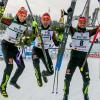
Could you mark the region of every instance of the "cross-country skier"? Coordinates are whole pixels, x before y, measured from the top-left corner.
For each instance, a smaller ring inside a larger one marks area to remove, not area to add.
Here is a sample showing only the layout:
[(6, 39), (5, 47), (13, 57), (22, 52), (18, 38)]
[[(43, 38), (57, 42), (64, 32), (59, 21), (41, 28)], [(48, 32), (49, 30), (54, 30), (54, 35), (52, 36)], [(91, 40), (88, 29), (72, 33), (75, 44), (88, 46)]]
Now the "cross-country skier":
[[(41, 40), (38, 34), (37, 38), (36, 36), (35, 42), (35, 46), (33, 48), (32, 53), (32, 57), (33, 65), (35, 69), (35, 75), (37, 79), (37, 82), (40, 87), (43, 86), (42, 77), (43, 77), (44, 82), (46, 82), (47, 84), (48, 79), (47, 81), (47, 76), (53, 75), (54, 71), (53, 64), (50, 56), (49, 53), (48, 49), (51, 43), (53, 42), (51, 42), (52, 40), (57, 47), (59, 44), (59, 42), (56, 36), (56, 35), (55, 31), (50, 28), (51, 21), (51, 17), (50, 17), (49, 13), (44, 13), (41, 18), (41, 27), (40, 31), (42, 35), (43, 41), (44, 46), (47, 57), (47, 58), (49, 65), (50, 66), (47, 66), (45, 60), (41, 47)], [(41, 66), (40, 65), (40, 59), (42, 60), (45, 66), (46, 70), (41, 71), (43, 72), (40, 71), (40, 67), (43, 67)]]
[(5, 31), (5, 36), (4, 36), (2, 41), (1, 43), (3, 55), (6, 65), (6, 68), (5, 68), (3, 77), (2, 82), (0, 87), (1, 91), (1, 93), (4, 97), (8, 97), (8, 95), (6, 91), (8, 81), (10, 77), (11, 73), (13, 69), (13, 59), (17, 65), (18, 68), (17, 68), (15, 73), (13, 77), (11, 79), (10, 84), (17, 88), (18, 89), (20, 89), (20, 87), (17, 83), (18, 78), (19, 78), (23, 71), (25, 67), (22, 56), (19, 54), (21, 54), (16, 45), (16, 44), (20, 39), (22, 35), (27, 34), (28, 30), (27, 30), (28, 28), (26, 22), (27, 14), (27, 10), (23, 7), (21, 7), (18, 11), (15, 17), (16, 18), (10, 19), (12, 20), (4, 19), (2, 16), (1, 21), (1, 22), (8, 25), (7, 29)]
[(72, 36), (72, 40), (71, 47), (72, 48), (71, 53), (70, 59), (68, 64), (67, 67), (65, 75), (64, 86), (64, 95), (63, 100), (68, 100), (69, 89), (71, 80), (76, 68), (77, 68), (78, 65), (80, 71), (80, 72), (82, 76), (83, 82), (83, 90), (84, 100), (89, 100), (88, 92), (89, 82), (90, 84), (90, 79), (88, 65), (87, 60), (84, 67), (84, 69), (82, 72), (80, 69), (81, 68), (86, 56), (89, 49), (89, 41), (90, 37), (94, 35), (96, 32), (98, 28), (97, 26), (96, 28), (91, 30), (87, 30), (86, 27), (87, 18), (83, 17), (79, 17), (78, 22), (77, 28), (73, 28), (71, 25), (70, 30), (70, 35)]

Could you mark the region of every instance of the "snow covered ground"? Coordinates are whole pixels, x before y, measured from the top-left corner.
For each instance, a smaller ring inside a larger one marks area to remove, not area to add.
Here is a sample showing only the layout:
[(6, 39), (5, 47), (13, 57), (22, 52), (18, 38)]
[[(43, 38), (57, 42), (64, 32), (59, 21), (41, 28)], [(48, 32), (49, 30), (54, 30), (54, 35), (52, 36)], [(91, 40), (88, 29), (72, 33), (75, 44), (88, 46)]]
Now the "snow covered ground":
[[(59, 74), (59, 93), (57, 94), (52, 94), (53, 77), (54, 76), (52, 76), (48, 78), (49, 80), (47, 84), (45, 83), (42, 88), (38, 87), (34, 73), (34, 71), (31, 59), (26, 59), (25, 62), (26, 67), (21, 77), (19, 78), (18, 83), (19, 84), (21, 85), (21, 89), (19, 90), (18, 90), (12, 86), (8, 84), (7, 93), (8, 91), (9, 96), (10, 97), (6, 99), (4, 98), (0, 95), (0, 100), (62, 100), (63, 96), (63, 92), (64, 76), (65, 72), (69, 58), (64, 58), (63, 62), (62, 67)], [(100, 65), (100, 59), (95, 58), (89, 58), (88, 60), (89, 64), (90, 74), (91, 82), (89, 90), (89, 94), (90, 100), (100, 100), (100, 81), (99, 77)], [(77, 68), (74, 75), (72, 80), (71, 83), (69, 98), (69, 100), (83, 100), (83, 96), (81, 91), (82, 86), (82, 82), (81, 75), (78, 68)], [(5, 65), (4, 61), (0, 61), (0, 82), (1, 82)], [(14, 74), (16, 68), (17, 68), (15, 64), (14, 63), (14, 68), (12, 73), (11, 76)], [(44, 68), (44, 66), (41, 61), (41, 70), (45, 69)], [(54, 67), (55, 65), (56, 59), (53, 59)]]

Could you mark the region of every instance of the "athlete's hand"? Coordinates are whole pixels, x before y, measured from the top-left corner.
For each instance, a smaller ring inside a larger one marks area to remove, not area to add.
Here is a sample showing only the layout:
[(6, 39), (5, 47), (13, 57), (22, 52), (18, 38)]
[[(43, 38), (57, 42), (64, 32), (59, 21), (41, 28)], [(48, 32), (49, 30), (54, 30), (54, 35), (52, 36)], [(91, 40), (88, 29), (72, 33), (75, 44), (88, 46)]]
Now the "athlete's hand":
[(71, 7), (69, 7), (67, 11), (69, 13), (71, 13), (73, 11)]
[(32, 20), (32, 27), (38, 27), (38, 23), (34, 20), (33, 22)]
[(5, 9), (4, 4), (3, 2), (0, 2), (0, 20), (3, 15)]
[(37, 37), (38, 31), (38, 24), (35, 20), (33, 22), (32, 20), (32, 25), (33, 35), (34, 33)]

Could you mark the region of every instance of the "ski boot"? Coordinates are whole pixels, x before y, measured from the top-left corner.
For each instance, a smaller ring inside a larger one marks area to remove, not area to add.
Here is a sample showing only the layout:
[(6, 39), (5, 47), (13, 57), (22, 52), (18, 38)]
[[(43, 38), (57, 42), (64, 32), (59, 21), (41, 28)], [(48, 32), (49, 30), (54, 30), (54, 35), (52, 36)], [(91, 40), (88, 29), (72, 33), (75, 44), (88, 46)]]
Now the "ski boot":
[(8, 93), (7, 95), (6, 89), (2, 89), (1, 85), (0, 88), (0, 92), (3, 97), (8, 98)]
[(20, 89), (21, 88), (17, 83), (10, 81), (10, 85), (14, 86), (15, 88)]
[(89, 100), (89, 98), (88, 94), (84, 94), (84, 100)]
[(8, 98), (8, 94), (7, 94), (6, 90), (1, 90), (1, 95), (6, 98)]
[(64, 93), (63, 100), (68, 100), (68, 95), (65, 95)]

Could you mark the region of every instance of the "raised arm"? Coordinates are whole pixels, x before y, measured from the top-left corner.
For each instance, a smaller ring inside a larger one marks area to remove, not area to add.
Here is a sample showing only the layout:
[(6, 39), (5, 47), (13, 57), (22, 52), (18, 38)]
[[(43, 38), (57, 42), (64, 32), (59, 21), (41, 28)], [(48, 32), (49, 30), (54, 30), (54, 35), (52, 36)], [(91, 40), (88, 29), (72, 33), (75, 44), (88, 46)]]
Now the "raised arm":
[(2, 0), (0, 3), (0, 22), (7, 25), (10, 25), (13, 19), (8, 17), (4, 17), (4, 15), (3, 17), (4, 13), (8, 0)]
[(0, 21), (4, 13), (8, 0), (1, 0), (0, 5)]

